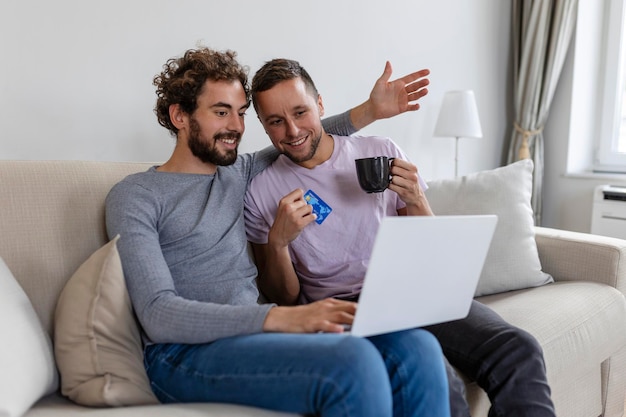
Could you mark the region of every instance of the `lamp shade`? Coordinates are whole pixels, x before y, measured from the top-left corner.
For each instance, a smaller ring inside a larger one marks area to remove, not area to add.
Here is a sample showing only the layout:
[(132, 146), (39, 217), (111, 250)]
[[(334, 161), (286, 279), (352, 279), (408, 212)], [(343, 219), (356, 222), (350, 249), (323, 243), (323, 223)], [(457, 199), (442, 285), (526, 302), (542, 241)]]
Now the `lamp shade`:
[(471, 137), (478, 138), (482, 137), (482, 131), (476, 103), (474, 94), (472, 90), (462, 90), (458, 91), (448, 91), (444, 96), (436, 124), (434, 134), (435, 136), (448, 137)]

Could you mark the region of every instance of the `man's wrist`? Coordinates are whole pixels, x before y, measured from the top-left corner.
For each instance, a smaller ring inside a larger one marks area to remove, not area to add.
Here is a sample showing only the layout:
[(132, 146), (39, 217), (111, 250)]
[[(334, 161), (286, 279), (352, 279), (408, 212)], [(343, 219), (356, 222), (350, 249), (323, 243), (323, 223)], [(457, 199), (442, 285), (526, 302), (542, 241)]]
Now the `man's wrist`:
[(434, 215), (427, 200), (424, 199), (418, 203), (414, 204), (406, 204), (407, 214), (410, 216), (430, 216)]
[(275, 306), (268, 311), (263, 324), (263, 328), (262, 328), (264, 332), (276, 332), (280, 331), (280, 324), (279, 326), (280, 321), (279, 317), (281, 312), (280, 311), (281, 307)]
[(377, 120), (373, 111), (372, 106), (369, 100), (368, 100), (353, 108), (350, 112), (350, 120), (357, 131), (363, 128)]
[(268, 312), (265, 319), (263, 326), (263, 332), (290, 332), (288, 321), (291, 311), (290, 309), (294, 307), (289, 307), (273, 306)]
[(280, 239), (273, 235), (270, 230), (270, 234), (268, 236), (267, 249), (268, 247), (268, 255), (272, 255), (277, 256), (285, 253), (288, 249), (289, 242), (283, 239)]

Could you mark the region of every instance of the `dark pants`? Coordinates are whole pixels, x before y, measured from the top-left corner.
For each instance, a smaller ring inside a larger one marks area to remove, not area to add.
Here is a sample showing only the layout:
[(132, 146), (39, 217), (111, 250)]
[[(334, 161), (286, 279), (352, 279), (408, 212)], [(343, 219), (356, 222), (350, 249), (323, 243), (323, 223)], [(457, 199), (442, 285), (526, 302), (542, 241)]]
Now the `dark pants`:
[[(475, 300), (466, 319), (425, 327), (437, 337), (450, 364), (479, 385), (488, 395), (492, 405), (489, 413), (490, 417), (533, 417), (556, 416), (550, 394), (550, 389), (547, 382), (542, 350), (537, 341), (528, 333), (509, 324), (491, 309)], [(451, 412), (452, 417), (470, 417), (469, 409), (465, 397), (464, 384), (451, 367), (447, 366), (450, 390)]]

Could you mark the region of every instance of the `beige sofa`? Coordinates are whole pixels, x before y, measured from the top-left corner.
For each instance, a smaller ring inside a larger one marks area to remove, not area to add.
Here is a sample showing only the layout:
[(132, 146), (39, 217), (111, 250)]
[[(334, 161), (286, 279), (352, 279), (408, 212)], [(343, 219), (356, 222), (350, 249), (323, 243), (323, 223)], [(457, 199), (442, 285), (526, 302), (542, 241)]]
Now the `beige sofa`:
[[(558, 415), (562, 417), (622, 416), (626, 386), (626, 305), (623, 294), (626, 289), (626, 241), (610, 238), (543, 228), (536, 228), (536, 241), (543, 270), (554, 277), (555, 282), (538, 287), (489, 295), (480, 298), (511, 322), (534, 334), (544, 348), (548, 374)], [(30, 299), (45, 329), (53, 336), (55, 304), (66, 281), (93, 252), (107, 242), (104, 224), (104, 199), (111, 186), (128, 174), (146, 169), (150, 164), (70, 161), (0, 161), (0, 255)], [(278, 416), (283, 414), (236, 406), (216, 404), (158, 405), (111, 408), (91, 408), (79, 406), (65, 399), (57, 392), (40, 399), (25, 415), (29, 417), (90, 415), (97, 416), (121, 415), (130, 416)], [(474, 384), (468, 383), (468, 396), (475, 416), (487, 416), (488, 399)]]

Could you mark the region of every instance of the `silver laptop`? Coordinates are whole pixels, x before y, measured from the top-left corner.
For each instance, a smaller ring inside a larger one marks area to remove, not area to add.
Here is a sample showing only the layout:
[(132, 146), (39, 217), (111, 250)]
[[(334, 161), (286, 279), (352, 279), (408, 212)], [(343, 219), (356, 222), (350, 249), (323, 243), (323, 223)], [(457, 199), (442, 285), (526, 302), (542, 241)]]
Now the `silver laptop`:
[(465, 318), (469, 310), (497, 222), (497, 215), (466, 215), (462, 216), (396, 216), (384, 218), (378, 231), (359, 300), (356, 315), (349, 333), (359, 336), (369, 336)]

